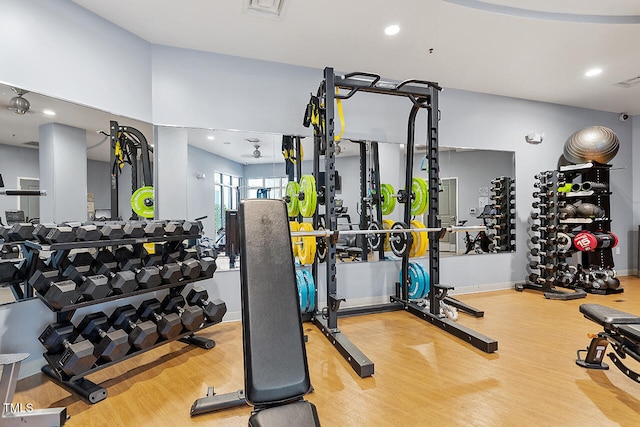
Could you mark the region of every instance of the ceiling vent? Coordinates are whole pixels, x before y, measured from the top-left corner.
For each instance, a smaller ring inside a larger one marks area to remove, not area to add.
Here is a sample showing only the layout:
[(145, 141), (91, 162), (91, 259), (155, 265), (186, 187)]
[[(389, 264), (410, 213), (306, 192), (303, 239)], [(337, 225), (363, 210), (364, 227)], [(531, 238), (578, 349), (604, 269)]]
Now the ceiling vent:
[(244, 0), (244, 8), (246, 12), (263, 16), (274, 18), (278, 18), (282, 16), (284, 5), (284, 0)]
[(639, 75), (632, 78), (616, 83), (615, 85), (620, 87), (629, 88), (634, 86), (640, 84), (640, 75)]
[(39, 142), (37, 141), (29, 141), (22, 144), (24, 145), (32, 147), (39, 147)]

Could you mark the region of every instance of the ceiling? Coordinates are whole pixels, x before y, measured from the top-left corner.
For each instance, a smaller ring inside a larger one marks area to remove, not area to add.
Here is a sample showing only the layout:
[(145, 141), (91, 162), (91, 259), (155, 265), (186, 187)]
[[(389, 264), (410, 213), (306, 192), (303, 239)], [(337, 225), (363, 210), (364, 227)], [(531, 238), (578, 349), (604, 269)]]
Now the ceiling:
[[(254, 13), (246, 9), (248, 4), (268, 5), (281, 0), (190, 0), (186, 2), (150, 0), (73, 0), (81, 6), (152, 43), (318, 68), (329, 66), (342, 71), (371, 71), (390, 79), (402, 80), (412, 78), (436, 81), (446, 88), (454, 88), (621, 113), (640, 114), (640, 86), (622, 87), (615, 84), (640, 75), (640, 50), (636, 44), (640, 37), (640, 2), (624, 0), (399, 0), (370, 0), (363, 2), (338, 0), (306, 1), (284, 0), (280, 17)], [(398, 23), (401, 32), (394, 36), (383, 35), (383, 27)], [(592, 67), (602, 68), (602, 74), (588, 79), (583, 73)]]

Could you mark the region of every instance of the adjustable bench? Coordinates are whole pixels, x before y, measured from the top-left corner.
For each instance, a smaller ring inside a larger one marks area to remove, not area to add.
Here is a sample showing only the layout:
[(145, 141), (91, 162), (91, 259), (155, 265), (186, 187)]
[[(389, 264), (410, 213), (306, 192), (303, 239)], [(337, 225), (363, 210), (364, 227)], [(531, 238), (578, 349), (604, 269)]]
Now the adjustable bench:
[(255, 407), (249, 420), (249, 426), (259, 427), (291, 425), (300, 426), (320, 426), (315, 406), (303, 398), (311, 389), (301, 317), (299, 306), (295, 271), (286, 205), (283, 200), (253, 199), (241, 202), (239, 209), (241, 264), (240, 268), (241, 280), (242, 317), (245, 375), (245, 400)]
[[(609, 342), (616, 353), (607, 353), (615, 365), (627, 376), (635, 381), (640, 383), (640, 375), (623, 364), (621, 360), (629, 356), (640, 363), (640, 316), (635, 315), (597, 304), (582, 304), (579, 311), (588, 319), (603, 326), (605, 330), (593, 337), (589, 346), (584, 350), (578, 350), (576, 363), (580, 366), (591, 369), (609, 369), (608, 365), (602, 362)], [(579, 355), (586, 352), (586, 356), (583, 360)]]

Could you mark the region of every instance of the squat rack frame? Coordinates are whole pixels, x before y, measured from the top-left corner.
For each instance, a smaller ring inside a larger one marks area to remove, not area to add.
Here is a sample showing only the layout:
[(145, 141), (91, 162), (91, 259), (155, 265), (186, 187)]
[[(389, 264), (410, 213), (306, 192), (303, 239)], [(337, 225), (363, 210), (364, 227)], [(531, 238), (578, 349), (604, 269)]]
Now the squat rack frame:
[[(405, 190), (409, 198), (405, 202), (404, 219), (405, 225), (410, 223), (411, 184), (413, 176), (413, 153), (416, 115), (422, 109), (427, 109), (427, 140), (429, 202), (427, 228), (441, 228), (438, 217), (439, 181), (438, 131), (439, 112), (438, 95), (442, 88), (435, 82), (412, 79), (397, 83), (382, 81), (380, 75), (363, 72), (355, 72), (340, 76), (335, 75), (333, 67), (325, 67), (324, 78), (318, 89), (317, 96), (324, 107), (320, 110), (321, 120), (325, 127), (320, 137), (314, 136), (314, 175), (318, 176), (320, 165), (320, 157), (324, 152), (324, 161), (326, 185), (324, 190), (325, 210), (325, 224), (329, 230), (337, 230), (337, 216), (335, 210), (335, 143), (334, 139), (335, 123), (334, 103), (336, 99), (349, 99), (358, 92), (407, 97), (413, 103), (408, 122), (407, 151), (405, 181)], [(408, 299), (409, 255), (405, 255), (402, 260), (402, 272), (403, 282), (396, 286), (396, 294), (390, 298), (390, 304), (344, 310), (345, 314), (361, 314), (377, 311), (405, 310), (489, 354), (498, 350), (497, 341), (440, 315), (440, 301), (447, 297), (447, 293), (452, 287), (440, 284), (439, 232), (429, 232), (429, 307), (425, 308)], [(341, 302), (346, 300), (337, 293), (336, 254), (336, 242), (329, 238), (327, 244), (326, 268), (327, 308), (313, 316), (313, 321), (361, 377), (371, 376), (374, 371), (373, 363), (339, 330), (337, 321)], [(461, 302), (459, 307), (464, 311), (475, 311)], [(346, 94), (336, 93), (341, 89), (348, 90)], [(318, 215), (316, 210), (314, 225)]]

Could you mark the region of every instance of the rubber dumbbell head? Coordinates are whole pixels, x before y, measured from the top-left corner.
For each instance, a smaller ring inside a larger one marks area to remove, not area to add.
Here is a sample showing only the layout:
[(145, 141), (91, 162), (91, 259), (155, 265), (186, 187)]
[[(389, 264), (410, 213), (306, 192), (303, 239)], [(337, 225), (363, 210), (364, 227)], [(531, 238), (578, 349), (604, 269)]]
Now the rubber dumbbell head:
[(51, 229), (45, 238), (46, 242), (51, 244), (60, 243), (68, 243), (76, 241), (76, 234), (73, 228), (68, 226), (58, 226)]
[(140, 238), (145, 236), (144, 222), (134, 221), (136, 222), (128, 222), (122, 226), (124, 237), (129, 238)]
[(117, 223), (106, 223), (100, 227), (101, 239), (116, 240), (124, 238), (125, 234), (122, 225)]
[(34, 224), (28, 223), (17, 223), (12, 225), (8, 232), (9, 240), (14, 242), (23, 241), (29, 240), (33, 238), (33, 232), (35, 228)]
[(83, 225), (77, 228), (76, 233), (77, 239), (81, 241), (96, 241), (101, 239), (102, 235), (99, 229), (96, 225), (91, 224), (89, 225)]
[(182, 332), (182, 323), (178, 315), (175, 313), (161, 314), (161, 303), (156, 299), (150, 299), (143, 302), (138, 309), (137, 313), (140, 319), (153, 321), (157, 327), (157, 331), (161, 338), (167, 340), (171, 340), (177, 337)]
[(75, 328), (70, 322), (64, 323), (56, 323), (48, 325), (38, 339), (48, 351), (49, 354), (57, 354), (56, 363), (61, 370), (66, 374), (70, 376), (78, 375), (91, 369), (97, 360), (97, 358), (94, 354), (94, 347), (92, 343), (86, 340), (73, 343), (71, 338), (77, 335)]
[(227, 311), (226, 303), (219, 299), (208, 301), (209, 296), (207, 291), (205, 288), (198, 286), (194, 286), (187, 294), (186, 300), (189, 305), (196, 305), (202, 307), (203, 311), (209, 322), (215, 324), (221, 322)]
[(162, 303), (162, 308), (165, 312), (178, 314), (185, 329), (191, 331), (199, 328), (204, 322), (204, 315), (203, 310), (201, 307), (194, 305), (188, 306), (181, 294), (173, 295), (168, 294), (164, 299)]
[(32, 235), (38, 242), (43, 243), (47, 243), (46, 237), (51, 230), (58, 226), (53, 223), (40, 223), (35, 225)]
[(94, 344), (94, 355), (97, 357), (109, 362), (115, 361), (121, 359), (128, 353), (131, 348), (128, 341), (128, 335), (124, 330), (118, 329), (107, 332), (110, 327), (107, 316), (103, 313), (99, 312), (86, 315), (77, 326), (78, 333)]
[(201, 277), (205, 277), (209, 278), (213, 277), (214, 274), (217, 268), (216, 260), (212, 257), (202, 257), (199, 261), (201, 268)]
[(129, 304), (116, 308), (109, 318), (109, 323), (115, 328), (127, 331), (129, 344), (134, 348), (140, 350), (148, 348), (152, 346), (157, 342), (159, 337), (156, 324), (150, 320), (137, 322), (137, 313), (135, 307)]
[(73, 281), (78, 285), (78, 290), (85, 300), (97, 300), (102, 299), (109, 295), (110, 290), (107, 277), (101, 274), (97, 275), (91, 275), (91, 266), (78, 266), (70, 265), (63, 271), (63, 277)]
[(80, 299), (81, 295), (76, 286), (76, 283), (71, 280), (65, 280), (60, 278), (57, 270), (45, 271), (37, 270), (29, 279), (28, 283), (34, 289), (48, 302), (51, 307), (58, 310), (70, 305), (74, 304)]

